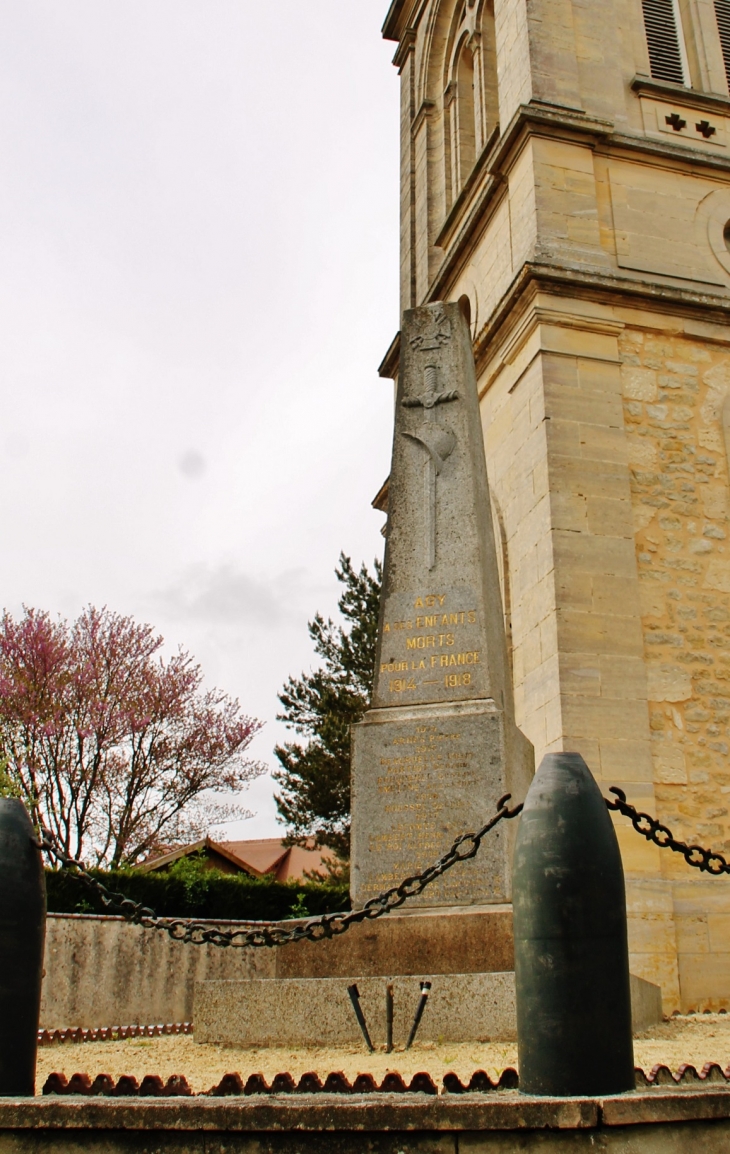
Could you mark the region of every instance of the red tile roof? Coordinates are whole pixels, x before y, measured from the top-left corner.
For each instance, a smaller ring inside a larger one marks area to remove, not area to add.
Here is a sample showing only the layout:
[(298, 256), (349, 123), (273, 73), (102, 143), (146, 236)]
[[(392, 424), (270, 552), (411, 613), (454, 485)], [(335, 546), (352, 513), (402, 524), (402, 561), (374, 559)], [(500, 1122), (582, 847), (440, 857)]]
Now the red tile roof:
[(233, 841), (214, 841), (208, 837), (201, 841), (172, 851), (145, 862), (139, 868), (144, 873), (165, 868), (181, 858), (196, 853), (203, 853), (210, 861), (211, 865), (219, 865), (230, 872), (242, 871), (257, 877), (272, 873), (277, 881), (304, 880), (305, 871), (326, 873), (326, 861), (334, 861), (331, 851), (315, 847), (312, 840), (304, 846), (286, 846), (282, 840), (274, 838)]

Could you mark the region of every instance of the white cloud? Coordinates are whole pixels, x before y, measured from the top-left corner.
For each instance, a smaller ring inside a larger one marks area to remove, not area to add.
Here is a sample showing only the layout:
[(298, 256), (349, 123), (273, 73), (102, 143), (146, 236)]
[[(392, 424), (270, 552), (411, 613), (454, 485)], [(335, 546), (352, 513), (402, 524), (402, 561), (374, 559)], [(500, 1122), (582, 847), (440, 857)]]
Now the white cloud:
[(242, 623), (267, 628), (276, 627), (285, 621), (301, 621), (301, 613), (294, 608), (300, 602), (304, 581), (304, 570), (290, 571), (268, 579), (254, 578), (230, 562), (215, 567), (201, 563), (190, 567), (178, 580), (166, 589), (154, 592), (150, 602), (168, 617), (233, 627)]

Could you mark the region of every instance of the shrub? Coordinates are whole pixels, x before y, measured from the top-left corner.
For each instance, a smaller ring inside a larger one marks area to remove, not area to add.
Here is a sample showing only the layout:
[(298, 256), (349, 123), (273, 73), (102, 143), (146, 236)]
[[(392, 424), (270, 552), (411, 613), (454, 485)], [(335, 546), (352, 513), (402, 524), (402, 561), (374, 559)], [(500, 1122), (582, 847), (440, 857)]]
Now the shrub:
[[(88, 871), (111, 890), (149, 907), (161, 916), (232, 920), (280, 920), (350, 909), (349, 894), (346, 885), (312, 882), (279, 882), (267, 877), (256, 879), (242, 874), (232, 875), (205, 868), (190, 859), (184, 859), (167, 871), (143, 873), (135, 870)], [(68, 871), (46, 870), (48, 911), (56, 913), (109, 913), (99, 896)]]

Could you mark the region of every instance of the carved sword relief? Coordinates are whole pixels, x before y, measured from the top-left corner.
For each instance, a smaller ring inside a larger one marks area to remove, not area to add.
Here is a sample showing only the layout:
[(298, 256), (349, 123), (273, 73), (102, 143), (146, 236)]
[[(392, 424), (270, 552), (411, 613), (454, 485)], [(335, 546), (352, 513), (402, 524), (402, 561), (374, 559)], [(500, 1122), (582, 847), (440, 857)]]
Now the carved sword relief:
[(437, 478), (456, 445), (456, 437), (453, 431), (436, 422), (436, 406), (459, 399), (458, 390), (438, 391), (438, 368), (430, 364), (424, 370), (424, 390), (422, 395), (403, 399), (402, 405), (407, 408), (423, 408), (423, 424), (419, 432), (403, 431), (401, 435), (419, 444), (426, 450), (427, 456), (425, 464), (425, 498), (427, 525), (426, 542), (426, 560), (429, 571), (434, 568), (436, 560), (436, 523), (437, 509), (436, 494)]

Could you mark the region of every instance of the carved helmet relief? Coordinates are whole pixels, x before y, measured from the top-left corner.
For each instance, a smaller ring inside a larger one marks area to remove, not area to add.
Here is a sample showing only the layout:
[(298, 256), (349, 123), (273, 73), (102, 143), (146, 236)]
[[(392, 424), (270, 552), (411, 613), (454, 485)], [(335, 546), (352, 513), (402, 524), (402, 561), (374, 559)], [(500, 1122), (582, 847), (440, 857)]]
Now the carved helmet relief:
[(420, 351), (435, 350), (439, 349), (451, 339), (451, 323), (441, 304), (419, 310), (415, 321), (416, 331), (410, 340), (411, 348)]

